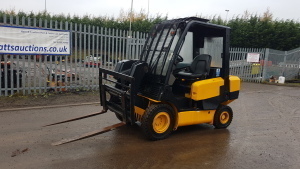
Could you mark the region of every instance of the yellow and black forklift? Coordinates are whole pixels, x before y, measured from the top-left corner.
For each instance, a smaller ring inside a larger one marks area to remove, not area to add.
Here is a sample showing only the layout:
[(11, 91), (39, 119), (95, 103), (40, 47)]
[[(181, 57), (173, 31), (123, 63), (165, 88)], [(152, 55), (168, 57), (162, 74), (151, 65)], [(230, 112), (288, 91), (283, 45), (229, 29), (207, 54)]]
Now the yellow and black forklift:
[[(180, 126), (192, 125), (205, 123), (213, 125), (215, 128), (220, 129), (228, 127), (232, 121), (233, 113), (228, 104), (238, 98), (240, 87), (240, 80), (238, 77), (229, 75), (229, 60), (230, 28), (223, 26), (212, 24), (205, 19), (193, 17), (185, 18), (164, 21), (156, 26), (151, 30), (145, 43), (141, 54), (139, 60), (123, 60), (117, 63), (114, 71), (103, 68), (99, 68), (100, 101), (103, 107), (103, 111), (83, 117), (88, 117), (112, 111), (121, 122), (90, 134), (94, 135), (109, 131), (125, 124), (139, 124), (148, 139), (152, 140), (159, 140), (167, 137)], [(58, 142), (53, 145), (57, 145), (83, 138), (90, 137), (84, 134), (83, 136)], [(65, 121), (65, 122), (82, 119), (82, 117)]]
[[(118, 119), (127, 124), (132, 124), (139, 122), (143, 131), (148, 138), (152, 140), (158, 140), (163, 139), (169, 136), (171, 132), (182, 126), (206, 123), (214, 125), (217, 129), (228, 127), (232, 121), (233, 113), (228, 104), (238, 98), (240, 87), (240, 80), (238, 77), (229, 75), (229, 56), (230, 28), (228, 27), (208, 23), (208, 20), (194, 17), (165, 21), (155, 26), (150, 32), (141, 54), (139, 60), (124, 60), (119, 62), (113, 72), (100, 67), (100, 88), (101, 104), (105, 111), (109, 110), (115, 113)], [(108, 83), (103, 83), (104, 80), (114, 83), (116, 85), (108, 85)], [(110, 80), (108, 75), (114, 76), (115, 80)]]

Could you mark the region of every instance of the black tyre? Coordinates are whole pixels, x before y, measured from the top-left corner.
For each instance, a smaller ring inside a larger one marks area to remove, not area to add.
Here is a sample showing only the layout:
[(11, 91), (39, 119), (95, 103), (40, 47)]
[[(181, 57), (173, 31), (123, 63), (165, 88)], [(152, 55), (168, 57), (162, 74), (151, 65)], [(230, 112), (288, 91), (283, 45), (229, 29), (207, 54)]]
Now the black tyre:
[(226, 128), (230, 125), (233, 118), (233, 113), (232, 109), (228, 106), (220, 106), (216, 111), (215, 115), (214, 116), (214, 122), (213, 124), (217, 130), (218, 129)]
[(168, 105), (164, 104), (155, 104), (157, 105), (152, 105), (146, 109), (145, 113), (142, 118), (141, 127), (143, 131), (147, 138), (151, 140), (159, 140), (167, 138), (171, 133), (175, 124), (175, 115), (172, 107)]
[(118, 120), (123, 121), (122, 117), (118, 114), (116, 112), (115, 114)]
[[(110, 100), (109, 98), (109, 102), (114, 102), (112, 103), (119, 104), (120, 106), (121, 102), (120, 98), (119, 98), (115, 96), (111, 95)], [(123, 121), (123, 120), (122, 116), (117, 113), (115, 113), (115, 117), (116, 116), (118, 120)], [(131, 125), (131, 122), (126, 122), (126, 125)], [(125, 107), (128, 109), (129, 109), (129, 107)]]
[[(109, 102), (113, 102), (114, 103), (119, 104), (120, 100), (118, 97), (111, 95), (110, 100), (109, 98)], [(118, 115), (120, 114), (115, 113), (115, 114), (118, 119), (118, 120), (123, 121), (122, 116)]]
[[(118, 115), (120, 114), (115, 113), (115, 115), (119, 121), (120, 120), (122, 123), (123, 121), (122, 116)], [(126, 122), (127, 127), (128, 126), (129, 126), (133, 125), (129, 122)], [(135, 124), (135, 123), (134, 122), (134, 124)]]

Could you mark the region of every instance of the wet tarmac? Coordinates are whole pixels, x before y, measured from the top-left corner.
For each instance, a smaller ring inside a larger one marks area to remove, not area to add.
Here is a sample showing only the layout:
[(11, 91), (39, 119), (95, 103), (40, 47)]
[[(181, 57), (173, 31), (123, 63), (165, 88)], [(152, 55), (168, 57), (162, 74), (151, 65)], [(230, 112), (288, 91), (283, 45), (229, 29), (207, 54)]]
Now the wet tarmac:
[(86, 114), (99, 111), (101, 107), (97, 105), (93, 105), (46, 109), (40, 110), (31, 110), (0, 112), (0, 169), (15, 168), (30, 168), (43, 169), (53, 168), (57, 169), (68, 168), (165, 168), (185, 168), (236, 169), (246, 168), (269, 169), (280, 169), (285, 168), (300, 169), (300, 88), (248, 83), (243, 83), (240, 98), (230, 105), (234, 112), (234, 118), (232, 123), (227, 129), (217, 130), (209, 125), (197, 125), (179, 128), (167, 139), (153, 142), (146, 140), (138, 126), (125, 126), (111, 132), (74, 142), (58, 146), (52, 146), (51, 143), (78, 135), (114, 124), (118, 122), (113, 113), (109, 113), (80, 121), (48, 127), (41, 127), (43, 125)]

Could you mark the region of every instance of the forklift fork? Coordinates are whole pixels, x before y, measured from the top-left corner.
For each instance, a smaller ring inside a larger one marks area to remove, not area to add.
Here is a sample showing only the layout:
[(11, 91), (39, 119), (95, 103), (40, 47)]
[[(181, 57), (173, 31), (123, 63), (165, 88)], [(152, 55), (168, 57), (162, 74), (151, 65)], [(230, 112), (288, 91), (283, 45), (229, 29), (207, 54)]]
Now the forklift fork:
[(100, 112), (92, 113), (84, 116), (78, 117), (71, 119), (70, 119), (63, 121), (50, 124), (43, 126), (44, 127), (51, 126), (59, 124), (61, 124), (69, 122), (75, 121), (86, 118), (98, 115), (103, 114), (107, 112), (107, 110), (103, 110)]
[[(60, 145), (72, 142), (83, 139), (91, 137), (97, 135), (105, 133), (113, 130), (126, 124), (122, 122), (121, 123), (113, 124), (115, 125), (108, 126), (102, 129), (98, 130), (97, 130), (80, 135), (72, 138), (66, 139), (59, 141), (51, 144), (54, 146)], [(83, 116), (67, 120), (55, 123), (49, 124), (42, 127), (54, 126), (53, 125), (61, 124), (74, 121), (79, 120), (86, 118), (91, 117), (98, 115), (103, 114), (107, 112), (105, 109), (100, 112), (93, 113)]]
[(97, 130), (83, 134), (69, 139), (64, 139), (60, 141), (53, 143), (51, 144), (54, 146), (56, 146), (72, 142), (87, 138), (101, 134), (111, 131), (117, 128), (125, 125), (125, 123), (121, 122), (122, 123), (113, 124), (115, 125), (108, 126), (100, 130)]

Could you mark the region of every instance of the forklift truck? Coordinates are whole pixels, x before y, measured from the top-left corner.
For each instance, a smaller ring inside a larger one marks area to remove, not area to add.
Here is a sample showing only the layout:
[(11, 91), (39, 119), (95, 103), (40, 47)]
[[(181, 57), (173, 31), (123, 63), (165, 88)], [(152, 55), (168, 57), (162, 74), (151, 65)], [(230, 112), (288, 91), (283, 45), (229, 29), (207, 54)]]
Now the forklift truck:
[(132, 124), (139, 123), (146, 137), (152, 140), (159, 140), (167, 138), (171, 133), (181, 126), (200, 124), (205, 123), (213, 125), (217, 129), (227, 128), (232, 121), (233, 113), (228, 104), (238, 98), (240, 87), (240, 79), (236, 76), (229, 75), (229, 60), (230, 28), (223, 26), (212, 24), (205, 19), (193, 17), (163, 21), (162, 23), (155, 25), (149, 34), (142, 51), (139, 60), (123, 60), (118, 63), (113, 71), (103, 68), (99, 68), (100, 101), (105, 113), (109, 110), (114, 113), (119, 120), (126, 124)]

